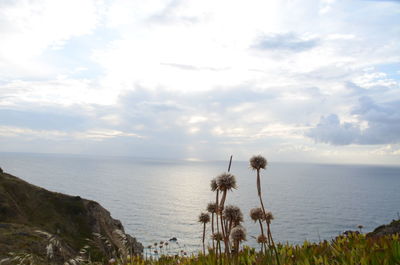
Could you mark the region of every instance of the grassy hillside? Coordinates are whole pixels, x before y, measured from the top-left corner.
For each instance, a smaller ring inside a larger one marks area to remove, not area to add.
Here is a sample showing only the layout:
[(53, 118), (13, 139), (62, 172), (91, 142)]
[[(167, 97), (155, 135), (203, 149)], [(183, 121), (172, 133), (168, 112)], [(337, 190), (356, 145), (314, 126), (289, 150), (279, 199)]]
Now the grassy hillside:
[[(122, 238), (134, 244), (133, 251), (141, 253), (141, 246), (133, 238), (125, 236), (121, 223), (117, 220), (112, 219), (109, 213), (96, 202), (83, 199), (78, 196), (69, 196), (64, 194), (52, 192), (30, 184), (16, 177), (0, 171), (0, 258), (7, 256), (10, 251), (33, 253), (41, 257), (46, 254), (45, 248), (50, 239), (55, 239), (62, 244), (64, 259), (75, 256), (82, 247), (88, 244), (96, 245), (97, 252), (108, 252), (104, 243), (109, 244), (113, 248), (117, 248), (128, 242), (122, 242)], [(37, 230), (45, 232), (40, 234)], [(92, 254), (96, 256), (102, 253)]]

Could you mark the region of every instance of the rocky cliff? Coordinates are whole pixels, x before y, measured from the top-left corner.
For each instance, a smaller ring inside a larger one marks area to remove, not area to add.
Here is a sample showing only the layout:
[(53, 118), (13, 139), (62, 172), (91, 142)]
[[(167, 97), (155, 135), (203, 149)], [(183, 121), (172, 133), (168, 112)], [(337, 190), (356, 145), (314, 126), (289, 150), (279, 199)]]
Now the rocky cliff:
[(71, 196), (53, 192), (30, 184), (1, 170), (0, 175), (0, 260), (8, 256), (9, 252), (30, 253), (44, 259), (52, 258), (61, 262), (72, 258), (79, 257), (86, 253), (90, 253), (91, 259), (103, 260), (120, 254), (140, 254), (143, 250), (143, 246), (132, 237), (126, 234), (120, 221), (113, 219), (108, 211), (95, 201), (86, 200), (78, 196)]
[(394, 220), (389, 224), (380, 226), (375, 229), (371, 232), (367, 234), (367, 237), (372, 237), (383, 236), (387, 235), (398, 234), (400, 235), (400, 219), (398, 220)]

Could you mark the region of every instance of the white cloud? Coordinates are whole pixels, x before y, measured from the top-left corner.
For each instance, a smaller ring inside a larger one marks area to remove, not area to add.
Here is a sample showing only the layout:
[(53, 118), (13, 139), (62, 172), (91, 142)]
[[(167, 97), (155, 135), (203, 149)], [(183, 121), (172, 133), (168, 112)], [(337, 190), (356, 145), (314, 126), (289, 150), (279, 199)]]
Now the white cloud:
[(60, 77), (59, 79), (44, 81), (29, 81), (15, 80), (0, 86), (1, 95), (0, 100), (0, 106), (7, 107), (23, 106), (25, 104), (52, 105), (62, 105), (66, 106), (70, 105), (89, 104), (100, 104), (105, 105), (115, 103), (118, 96), (118, 94), (111, 90), (100, 87), (95, 81), (87, 79), (75, 79)]
[[(72, 146), (67, 150), (101, 152), (101, 148), (116, 144), (115, 152), (128, 153), (146, 148), (147, 156), (160, 149), (166, 150), (165, 155), (207, 159), (211, 149), (219, 148), (215, 155), (233, 151), (233, 146), (242, 145), (244, 150), (238, 152), (244, 157), (266, 149), (281, 159), (298, 159), (303, 152), (308, 160), (328, 159), (338, 161), (343, 157), (349, 159), (358, 152), (363, 152), (365, 161), (379, 153), (366, 145), (373, 142), (383, 148), (388, 142), (383, 140), (386, 128), (397, 134), (397, 127), (389, 124), (396, 122), (399, 81), (393, 70), (400, 61), (399, 26), (392, 21), (398, 21), (400, 5), (392, 2), (315, 0), (303, 1), (258, 0), (251, 3), (230, 1), (130, 1), (126, 0), (104, 1), (21, 1), (1, 3), (0, 16), (0, 112), (11, 117), (0, 117), (1, 133), (17, 142), (22, 139), (40, 139), (40, 135), (53, 139), (69, 139), (77, 143), (96, 141), (97, 146)], [(398, 144), (398, 137), (390, 133), (390, 145)], [(361, 103), (362, 98), (371, 98), (371, 104)], [(324, 143), (315, 143), (304, 135), (308, 135)], [(57, 119), (69, 120), (64, 128)], [(23, 123), (29, 124), (22, 130), (19, 126)], [(26, 122), (37, 118), (40, 122)], [(45, 125), (54, 121), (53, 126)]]
[(23, 137), (27, 140), (40, 139), (48, 139), (57, 140), (74, 139), (79, 140), (86, 139), (90, 140), (99, 141), (111, 138), (122, 137), (128, 137), (143, 138), (139, 135), (134, 133), (129, 133), (116, 130), (102, 129), (92, 129), (85, 131), (80, 132), (78, 131), (72, 132), (68, 132), (56, 130), (35, 130), (27, 128), (16, 127), (6, 126), (0, 126), (0, 136), (5, 137), (9, 137), (13, 138), (18, 137)]
[(75, 0), (67, 1), (41, 0), (29, 1), (19, 0), (17, 1), (8, 1), (1, 3), (0, 14), (0, 33), (2, 41), (0, 43), (0, 65), (2, 73), (0, 77), (14, 77), (44, 75), (54, 71), (51, 66), (46, 64), (40, 57), (48, 48), (55, 49), (61, 49), (65, 42), (72, 38), (92, 33), (99, 22), (99, 1), (83, 1)]

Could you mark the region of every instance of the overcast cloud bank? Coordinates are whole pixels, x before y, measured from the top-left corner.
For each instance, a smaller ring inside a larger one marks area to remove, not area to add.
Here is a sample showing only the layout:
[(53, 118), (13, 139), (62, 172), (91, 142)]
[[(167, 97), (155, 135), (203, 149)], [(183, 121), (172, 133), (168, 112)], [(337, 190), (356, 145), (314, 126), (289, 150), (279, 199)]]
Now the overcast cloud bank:
[(330, 0), (288, 1), (257, 1), (252, 4), (227, 1), (145, 1), (52, 1), (40, 0), (28, 1), (0, 1), (0, 151), (73, 153), (124, 155), (186, 159), (224, 159), (233, 153), (238, 159), (246, 159), (254, 153), (261, 153), (274, 160), (315, 162), (400, 163), (400, 26), (400, 3), (396, 1), (334, 1)]

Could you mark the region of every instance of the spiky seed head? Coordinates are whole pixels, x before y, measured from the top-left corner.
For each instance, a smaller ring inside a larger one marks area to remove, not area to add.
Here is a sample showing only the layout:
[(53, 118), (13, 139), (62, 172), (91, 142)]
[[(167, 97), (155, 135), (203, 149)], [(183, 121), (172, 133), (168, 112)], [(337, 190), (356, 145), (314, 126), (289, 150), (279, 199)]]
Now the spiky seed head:
[(258, 156), (253, 156), (250, 160), (250, 166), (255, 170), (265, 169), (267, 165), (267, 160), (263, 157), (260, 155), (256, 155)]
[(223, 173), (217, 177), (217, 181), (218, 189), (222, 191), (228, 191), (226, 190), (236, 189), (237, 185), (236, 184), (236, 180), (235, 176), (229, 173)]
[(250, 210), (250, 215), (251, 219), (255, 222), (259, 220), (264, 220), (264, 216), (263, 212), (261, 208), (254, 208)]
[(207, 211), (212, 214), (217, 212), (217, 206), (215, 202), (212, 202), (208, 203), (207, 207)]
[(246, 239), (246, 232), (245, 228), (239, 225), (232, 228), (230, 235), (231, 240), (235, 242), (239, 241), (245, 241)]
[(212, 234), (211, 238), (217, 241), (222, 241), (223, 239), (222, 234), (219, 232), (217, 233)]
[(243, 215), (239, 207), (232, 205), (227, 205), (223, 211), (223, 215), (227, 220), (231, 221), (235, 224), (240, 224), (238, 223), (243, 222)]
[(257, 243), (261, 244), (262, 243), (267, 243), (268, 241), (266, 236), (264, 235), (259, 235), (257, 239)]
[(213, 191), (213, 192), (217, 190), (218, 189), (217, 180), (216, 178), (215, 178), (211, 180), (210, 185), (211, 191)]
[(209, 222), (210, 220), (210, 215), (208, 213), (202, 212), (199, 216), (198, 221), (201, 223), (205, 224)]
[(272, 213), (270, 212), (266, 212), (266, 214), (265, 219), (267, 223), (271, 223), (272, 220), (274, 220), (274, 217)]

